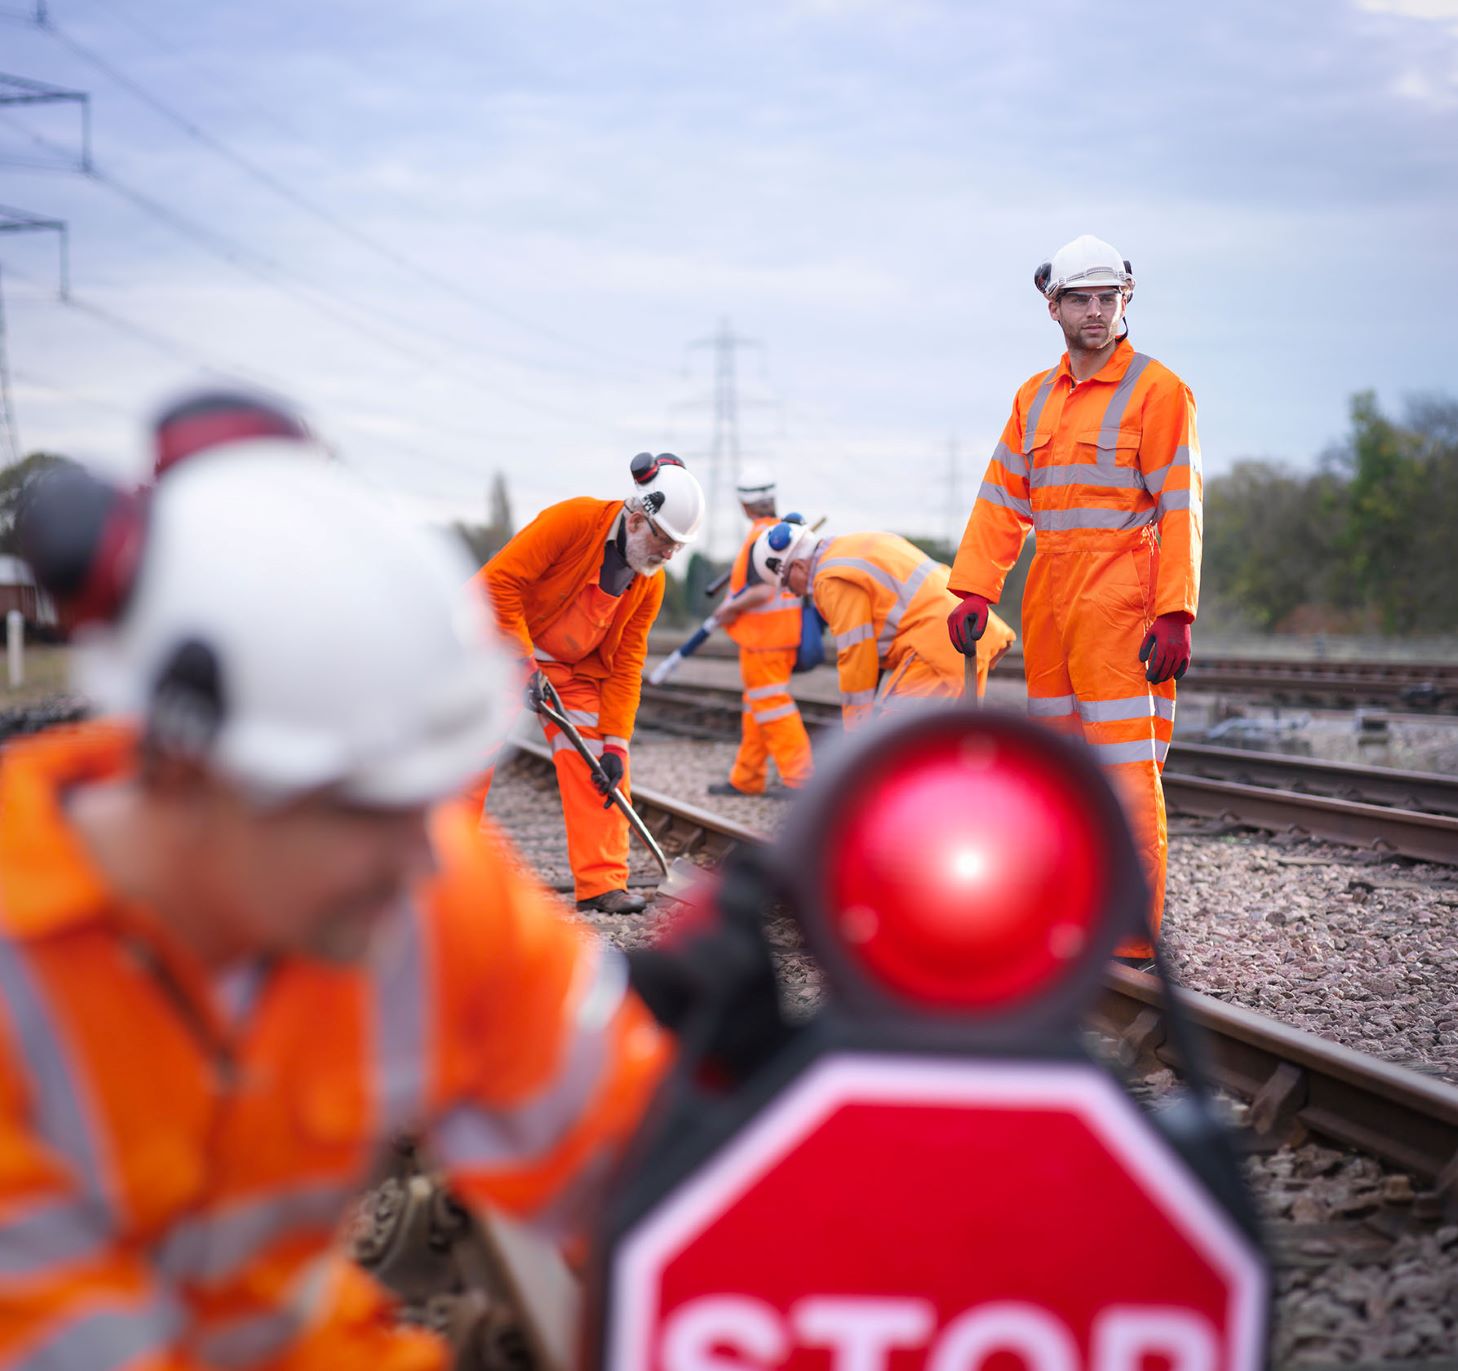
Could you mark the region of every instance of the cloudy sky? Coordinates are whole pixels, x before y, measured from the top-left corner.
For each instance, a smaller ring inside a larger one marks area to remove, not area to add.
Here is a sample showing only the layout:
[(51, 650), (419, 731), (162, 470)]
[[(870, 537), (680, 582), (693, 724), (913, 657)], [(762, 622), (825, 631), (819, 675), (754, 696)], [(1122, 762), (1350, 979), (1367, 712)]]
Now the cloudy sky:
[[(1458, 388), (1451, 327), (1458, 230), (1458, 0), (1233, 0), (1217, 5), (950, 0), (565, 0), (528, 6), (492, 0), (247, 0), (42, 0), (49, 28), (28, 22), (38, 0), (0, 0), (0, 73), (90, 93), (94, 174), (80, 175), (77, 106), (0, 104), (0, 204), (69, 224), (72, 300), (58, 301), (55, 234), (0, 234), (12, 397), (23, 447), (66, 450), (120, 467), (140, 463), (140, 418), (180, 386), (231, 374), (295, 395), (349, 461), (426, 513), (479, 513), (492, 471), (506, 473), (518, 518), (570, 493), (618, 494), (628, 456), (644, 447), (704, 455), (712, 442), (715, 350), (703, 345), (725, 322), (756, 345), (736, 350), (742, 448), (775, 466), (789, 502), (852, 526), (938, 533), (959, 525), (1018, 383), (1056, 360), (1061, 341), (1029, 284), (1034, 265), (1081, 231), (1109, 238), (1135, 265), (1134, 342), (1180, 372), (1196, 392), (1208, 473), (1253, 455), (1306, 464), (1345, 431), (1348, 396), (1369, 387), (1394, 408), (1406, 393)], [(947, 499), (952, 440), (962, 467), (956, 510)]]

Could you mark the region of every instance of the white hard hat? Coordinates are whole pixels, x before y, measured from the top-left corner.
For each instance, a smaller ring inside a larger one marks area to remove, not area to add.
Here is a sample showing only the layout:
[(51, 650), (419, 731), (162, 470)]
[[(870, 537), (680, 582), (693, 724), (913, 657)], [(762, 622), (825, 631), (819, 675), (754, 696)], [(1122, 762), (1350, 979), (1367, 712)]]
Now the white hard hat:
[(1082, 235), (1060, 248), (1051, 260), (1040, 265), (1034, 275), (1035, 286), (1050, 300), (1066, 289), (1091, 289), (1100, 287), (1117, 286), (1124, 290), (1127, 299), (1132, 294), (1134, 279), (1130, 262), (1122, 257), (1113, 246), (1091, 235)]
[(776, 483), (774, 477), (767, 467), (761, 464), (747, 464), (741, 469), (736, 486), (736, 494), (742, 503), (752, 504), (773, 500), (776, 494)]
[(141, 562), (124, 609), (115, 623), (91, 624), (77, 637), (77, 684), (107, 712), (137, 718), (159, 745), (192, 753), (266, 804), (330, 785), (360, 803), (403, 807), (447, 796), (481, 770), (503, 726), (508, 660), (491, 635), (485, 606), (467, 585), (472, 567), (445, 536), (404, 522), (337, 465), (302, 459), (293, 444), (272, 455), (251, 443), (173, 468), (160, 483), (147, 513)]
[(706, 502), (701, 486), (678, 458), (668, 454), (651, 455), (644, 452), (633, 459), (632, 468), (634, 487), (632, 498), (636, 503), (633, 507), (640, 509), (661, 532), (679, 544), (687, 544), (698, 534), (705, 516)]
[(755, 541), (752, 550), (752, 565), (762, 581), (772, 584), (782, 584), (792, 562), (811, 556), (821, 540), (813, 530), (804, 524), (782, 521), (762, 531)]

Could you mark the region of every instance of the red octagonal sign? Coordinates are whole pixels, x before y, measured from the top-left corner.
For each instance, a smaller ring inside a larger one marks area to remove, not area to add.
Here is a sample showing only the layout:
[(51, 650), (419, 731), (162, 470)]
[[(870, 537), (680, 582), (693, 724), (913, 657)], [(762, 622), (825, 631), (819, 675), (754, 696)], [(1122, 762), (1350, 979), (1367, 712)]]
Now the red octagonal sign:
[(839, 1055), (813, 1065), (708, 1162), (626, 1234), (618, 1250), (608, 1313), (605, 1365), (616, 1371), (1239, 1371), (1262, 1365), (1267, 1304), (1265, 1268), (1250, 1244), (1109, 1078), (1090, 1066)]

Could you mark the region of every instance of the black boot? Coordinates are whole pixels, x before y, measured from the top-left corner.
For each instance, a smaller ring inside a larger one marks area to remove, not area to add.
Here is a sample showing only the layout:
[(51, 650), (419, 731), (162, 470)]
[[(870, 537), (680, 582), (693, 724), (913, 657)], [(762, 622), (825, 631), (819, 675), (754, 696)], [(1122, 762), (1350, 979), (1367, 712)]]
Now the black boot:
[(642, 896), (622, 889), (608, 891), (590, 899), (578, 900), (575, 907), (580, 911), (593, 911), (609, 914), (635, 914), (643, 911), (646, 907), (646, 901)]

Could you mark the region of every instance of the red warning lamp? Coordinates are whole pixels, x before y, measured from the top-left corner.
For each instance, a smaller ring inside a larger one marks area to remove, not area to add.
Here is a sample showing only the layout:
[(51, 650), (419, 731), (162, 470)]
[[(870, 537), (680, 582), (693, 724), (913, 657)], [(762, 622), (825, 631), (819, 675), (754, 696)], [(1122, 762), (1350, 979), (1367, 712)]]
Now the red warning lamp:
[(1022, 719), (989, 711), (932, 710), (854, 738), (816, 779), (817, 804), (810, 797), (779, 849), (808, 940), (835, 987), (849, 999), (960, 1016), (1006, 1017), (1037, 1006), (1078, 1009), (1143, 904), (1142, 880), (1126, 822), (1108, 784), (1084, 749)]

